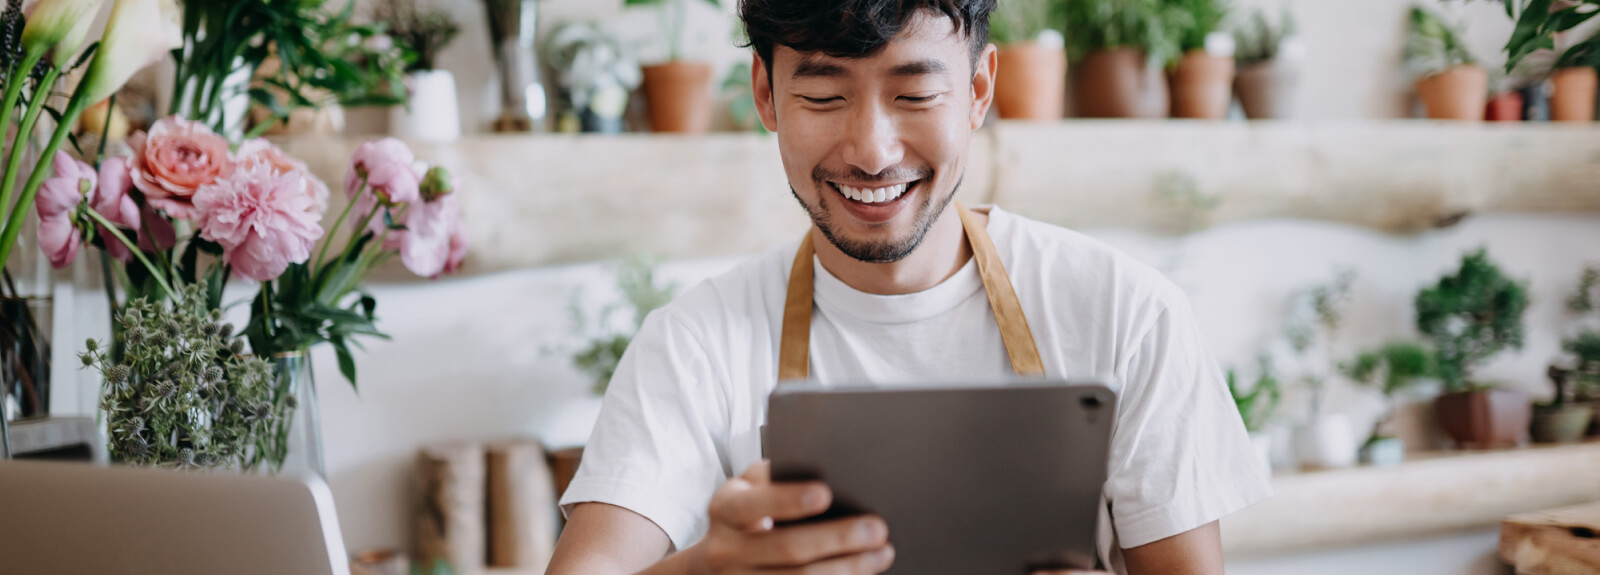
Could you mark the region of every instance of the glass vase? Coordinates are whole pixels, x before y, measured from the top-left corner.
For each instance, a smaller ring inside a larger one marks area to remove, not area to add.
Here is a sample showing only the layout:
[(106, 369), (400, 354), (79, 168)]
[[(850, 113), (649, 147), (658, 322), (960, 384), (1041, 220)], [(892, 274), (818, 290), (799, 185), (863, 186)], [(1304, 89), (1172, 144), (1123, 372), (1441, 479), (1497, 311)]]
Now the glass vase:
[(0, 282), (0, 459), (10, 458), (10, 446), (6, 421), (46, 417), (50, 414), (51, 394), (51, 371), (54, 271), (37, 244), (38, 222), (36, 217), (30, 215), (25, 218)]
[(280, 474), (310, 474), (322, 477), (326, 476), (322, 447), (317, 398), (310, 354), (304, 351), (276, 354), (273, 363), (280, 402), (293, 397), (292, 409), (287, 413), (287, 450)]

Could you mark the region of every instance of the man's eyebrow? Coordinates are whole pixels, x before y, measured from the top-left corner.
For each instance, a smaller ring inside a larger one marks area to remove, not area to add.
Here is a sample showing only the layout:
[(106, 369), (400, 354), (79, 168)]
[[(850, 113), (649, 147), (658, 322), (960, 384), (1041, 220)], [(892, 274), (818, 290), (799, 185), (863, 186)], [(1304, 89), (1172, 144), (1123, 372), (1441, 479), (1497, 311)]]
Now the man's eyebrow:
[(796, 79), (812, 77), (838, 77), (846, 75), (845, 69), (841, 66), (813, 58), (805, 58), (798, 63), (792, 75), (792, 79)]
[(942, 61), (934, 59), (926, 59), (897, 65), (891, 69), (891, 75), (900, 77), (909, 76), (915, 76), (944, 73), (948, 69)]

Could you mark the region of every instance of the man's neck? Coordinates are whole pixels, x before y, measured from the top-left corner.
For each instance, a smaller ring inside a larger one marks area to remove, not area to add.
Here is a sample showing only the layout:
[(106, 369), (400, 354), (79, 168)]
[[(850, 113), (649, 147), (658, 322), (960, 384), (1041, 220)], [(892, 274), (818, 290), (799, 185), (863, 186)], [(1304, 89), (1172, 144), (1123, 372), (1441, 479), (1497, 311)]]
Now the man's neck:
[[(867, 263), (850, 257), (833, 244), (814, 226), (811, 231), (817, 257), (827, 271), (854, 289), (867, 293), (881, 295), (895, 295), (919, 292), (934, 287), (960, 270), (971, 257), (971, 250), (964, 233), (956, 204), (951, 201), (928, 231), (921, 244), (907, 257), (893, 263)], [(987, 221), (986, 215), (976, 214), (981, 225)]]

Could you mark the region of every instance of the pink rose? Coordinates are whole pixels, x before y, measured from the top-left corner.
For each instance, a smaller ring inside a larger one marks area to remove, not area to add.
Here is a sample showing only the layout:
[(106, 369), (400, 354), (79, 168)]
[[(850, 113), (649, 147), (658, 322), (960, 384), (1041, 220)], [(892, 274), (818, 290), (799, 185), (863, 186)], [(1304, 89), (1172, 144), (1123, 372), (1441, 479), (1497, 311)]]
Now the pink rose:
[(259, 281), (268, 281), (282, 274), (291, 263), (303, 263), (309, 259), (313, 245), (323, 234), (313, 197), (305, 193), (307, 187), (306, 176), (298, 171), (278, 173), (264, 161), (241, 166), (229, 176), (200, 188), (193, 201), (202, 237), (223, 246), (223, 260), (231, 265), (239, 275)]
[(232, 173), (235, 167), (226, 140), (212, 132), (205, 124), (176, 117), (168, 117), (157, 122), (148, 133), (135, 133), (127, 139), (134, 152), (129, 167), (133, 185), (143, 192), (149, 204), (176, 218), (187, 219), (192, 217), (192, 198), (200, 188)]
[(353, 153), (351, 168), (347, 174), (345, 185), (347, 194), (352, 197), (361, 191), (361, 185), (364, 177), (367, 186), (386, 204), (407, 204), (419, 200), (419, 185), (423, 175), (414, 168), (415, 158), (411, 150), (402, 142), (391, 137), (364, 143)]
[(44, 181), (36, 197), (35, 209), (40, 220), (38, 239), (42, 250), (55, 268), (62, 268), (72, 263), (82, 241), (82, 236), (75, 224), (77, 207), (94, 192), (98, 176), (90, 166), (73, 158), (64, 151), (57, 151), (52, 163), (52, 175)]
[(276, 173), (281, 174), (298, 171), (303, 175), (306, 183), (306, 192), (315, 200), (315, 211), (319, 216), (326, 211), (329, 199), (329, 190), (325, 183), (313, 175), (304, 163), (288, 155), (265, 139), (257, 138), (243, 142), (235, 154), (236, 166), (258, 161), (264, 162), (271, 166)]
[[(97, 189), (90, 199), (90, 206), (109, 221), (130, 232), (136, 233), (142, 228), (140, 209), (129, 193), (132, 188), (132, 182), (129, 176), (126, 158), (112, 157), (103, 162), (99, 171)], [(107, 251), (113, 257), (124, 262), (131, 261), (131, 253), (126, 246), (109, 234), (101, 225), (99, 231)], [(140, 237), (141, 244), (147, 243), (147, 239)]]

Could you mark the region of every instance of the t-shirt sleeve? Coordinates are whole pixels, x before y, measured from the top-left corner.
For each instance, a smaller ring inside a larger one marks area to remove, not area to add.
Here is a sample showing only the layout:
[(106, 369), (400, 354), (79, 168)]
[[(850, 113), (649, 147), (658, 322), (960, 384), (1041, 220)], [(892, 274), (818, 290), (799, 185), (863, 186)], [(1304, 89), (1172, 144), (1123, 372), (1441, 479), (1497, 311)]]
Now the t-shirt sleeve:
[(1254, 453), (1221, 371), (1198, 333), (1186, 298), (1179, 292), (1164, 298), (1166, 307), (1135, 346), (1121, 375), (1123, 383), (1105, 490), (1119, 547), (1132, 548), (1186, 532), (1216, 520), (1270, 496), (1269, 474)]
[(560, 501), (564, 514), (581, 502), (601, 502), (625, 508), (650, 519), (669, 536), (675, 549), (684, 549), (699, 539), (706, 530), (706, 511), (713, 493), (728, 477), (719, 445), (725, 445), (726, 403), (703, 348), (686, 325), (663, 309), (649, 316), (620, 361), (607, 390), (599, 416), (583, 454), (580, 468)]

